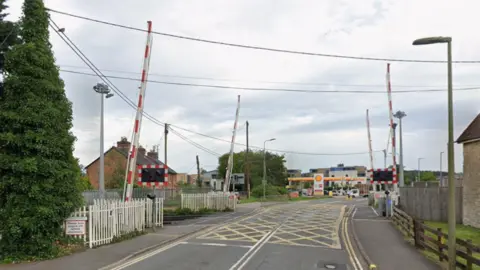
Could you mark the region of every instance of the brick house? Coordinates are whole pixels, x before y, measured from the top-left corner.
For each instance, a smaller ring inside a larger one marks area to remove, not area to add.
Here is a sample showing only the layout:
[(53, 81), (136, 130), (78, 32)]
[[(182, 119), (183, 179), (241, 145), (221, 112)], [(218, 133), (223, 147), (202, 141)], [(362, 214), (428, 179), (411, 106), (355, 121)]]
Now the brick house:
[(480, 228), (480, 151), (480, 113), (464, 131), (457, 140), (457, 143), (463, 144), (463, 154), (464, 158), (463, 171), (463, 224)]
[[(104, 162), (105, 188), (123, 188), (128, 157), (131, 143), (124, 137), (119, 141), (117, 142), (117, 146), (114, 146), (105, 152), (104, 157)], [(158, 153), (153, 150), (146, 153), (146, 149), (140, 146), (138, 149), (137, 165), (164, 165), (158, 158)], [(88, 176), (90, 182), (95, 189), (98, 189), (99, 185), (99, 157), (85, 167), (87, 176)], [(168, 187), (176, 187), (177, 174), (173, 169), (169, 168), (168, 175)]]

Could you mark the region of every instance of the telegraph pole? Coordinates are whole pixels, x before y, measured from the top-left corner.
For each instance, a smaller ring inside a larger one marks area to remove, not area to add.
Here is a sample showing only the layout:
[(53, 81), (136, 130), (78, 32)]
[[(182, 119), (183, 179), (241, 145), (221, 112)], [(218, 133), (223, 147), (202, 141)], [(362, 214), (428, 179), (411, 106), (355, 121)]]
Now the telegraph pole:
[(196, 155), (196, 159), (197, 171), (197, 183), (200, 183), (198, 184), (201, 188), (202, 183), (200, 177), (200, 168), (199, 157), (200, 156)]
[(169, 124), (165, 123), (164, 128), (164, 138), (165, 136), (164, 143), (164, 164), (168, 166), (167, 163), (167, 153), (168, 137), (168, 131), (169, 133), (168, 128)]
[(245, 182), (247, 189), (247, 198), (250, 198), (250, 165), (248, 160), (249, 150), (249, 123), (250, 122), (246, 121), (246, 145), (245, 164)]

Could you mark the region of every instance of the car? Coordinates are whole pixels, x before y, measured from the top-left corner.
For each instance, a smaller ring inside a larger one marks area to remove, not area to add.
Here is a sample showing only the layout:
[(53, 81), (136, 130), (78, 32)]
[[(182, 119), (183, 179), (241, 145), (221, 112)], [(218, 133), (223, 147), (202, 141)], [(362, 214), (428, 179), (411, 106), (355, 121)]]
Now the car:
[(354, 198), (356, 197), (360, 197), (360, 193), (359, 189), (353, 189), (349, 192), (351, 192), (351, 196)]

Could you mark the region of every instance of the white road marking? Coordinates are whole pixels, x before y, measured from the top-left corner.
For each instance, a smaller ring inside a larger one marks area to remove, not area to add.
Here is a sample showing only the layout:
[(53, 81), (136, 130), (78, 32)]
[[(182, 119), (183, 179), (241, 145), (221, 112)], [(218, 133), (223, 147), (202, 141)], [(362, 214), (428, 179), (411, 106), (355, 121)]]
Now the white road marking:
[(376, 210), (372, 207), (370, 207), (374, 213), (378, 216), (379, 216), (379, 215)]
[(257, 247), (261, 247), (265, 241), (268, 241), (271, 237), (276, 231), (276, 230), (271, 232), (270, 231), (265, 234), (261, 239), (244, 254), (233, 266), (231, 266), (229, 270), (236, 270), (234, 269), (240, 270), (241, 268), (245, 264), (243, 264), (240, 266), (238, 266), (242, 261), (247, 259), (250, 257), (251, 259), (251, 255), (256, 253), (258, 251)]
[(248, 248), (252, 248), (252, 246), (246, 245), (233, 245), (229, 244), (215, 243), (206, 243), (188, 242), (182, 242), (179, 244), (188, 245), (196, 245), (209, 246), (226, 247), (233, 247)]
[(355, 207), (354, 211), (352, 215), (352, 218), (353, 220), (357, 211), (357, 208), (354, 206), (356, 205), (352, 206)]

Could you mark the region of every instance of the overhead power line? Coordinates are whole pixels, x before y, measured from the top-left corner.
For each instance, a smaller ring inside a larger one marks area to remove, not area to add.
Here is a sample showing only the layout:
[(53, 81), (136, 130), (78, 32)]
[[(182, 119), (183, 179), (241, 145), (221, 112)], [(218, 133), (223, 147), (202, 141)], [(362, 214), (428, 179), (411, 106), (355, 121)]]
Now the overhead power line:
[[(334, 82), (295, 82), (281, 81), (259, 80), (246, 80), (234, 79), (218, 78), (195, 76), (176, 75), (153, 73), (149, 73), (149, 77), (154, 76), (170, 78), (197, 80), (219, 81), (230, 82), (253, 83), (278, 84), (296, 85), (311, 86), (330, 86), (353, 87), (370, 88), (377, 87), (384, 88), (387, 86), (384, 84), (346, 84)], [(141, 74), (140, 72), (112, 69), (103, 69), (102, 67), (101, 71), (106, 72), (137, 75), (140, 76)], [(395, 84), (395, 88), (414, 88), (437, 87), (444, 87), (441, 85), (401, 85)], [(60, 68), (65, 68), (68, 70), (69, 68), (80, 69), (89, 69), (88, 67), (75, 65), (67, 65), (59, 64)], [(468, 87), (477, 86), (475, 85), (458, 85), (456, 86)]]
[[(166, 81), (152, 80), (148, 80), (149, 83), (153, 83), (160, 84), (181, 86), (196, 87), (200, 87), (222, 89), (242, 90), (249, 91), (271, 91), (282, 92), (305, 93), (319, 93), (362, 94), (385, 94), (385, 91), (359, 90), (321, 90), (299, 89), (273, 88), (246, 87), (234, 86), (220, 85), (204, 84), (186, 83)], [(447, 91), (447, 89), (418, 89), (414, 90), (412, 89), (410, 90), (396, 90), (391, 93), (411, 93), (434, 92), (440, 92)], [(133, 81), (141, 81), (140, 79), (136, 78), (119, 76), (107, 75), (101, 75), (106, 78), (126, 80)], [(90, 76), (98, 76), (97, 74), (61, 69), (60, 71), (68, 73)], [(480, 90), (480, 86), (476, 87), (471, 87), (457, 88), (453, 90), (457, 91), (465, 91)]]
[[(103, 82), (109, 86), (114, 93), (115, 93), (125, 102), (131, 107), (136, 110), (136, 106), (134, 102), (130, 99), (107, 78), (88, 58), (73, 42), (64, 32), (57, 31), (60, 29), (56, 23), (50, 18), (50, 26), (59, 36), (72, 50)], [(302, 155), (325, 156), (359, 155), (368, 153), (369, 152), (355, 153), (314, 153), (269, 149), (270, 151), (274, 152), (296, 154)], [(178, 129), (210, 139), (231, 143), (231, 141), (215, 137), (210, 135), (204, 134), (181, 127), (173, 124), (169, 124), (169, 127), (174, 127)], [(147, 113), (148, 112), (143, 111), (143, 115), (154, 124), (164, 127), (165, 123), (161, 121)], [(263, 149), (262, 147), (254, 146), (250, 145), (249, 147), (255, 149)], [(245, 146), (245, 144), (235, 143), (236, 145)], [(379, 151), (373, 151), (376, 152), (381, 152)]]
[(174, 134), (183, 140), (189, 143), (199, 149), (202, 150), (207, 153), (216, 157), (220, 157), (222, 155), (218, 153), (217, 153), (212, 150), (211, 150), (206, 147), (202, 146), (202, 145), (197, 143), (190, 139), (178, 132), (174, 129), (170, 128), (169, 130)]
[[(193, 41), (212, 44), (234, 47), (274, 52), (301, 55), (344, 59), (363, 60), (374, 61), (393, 62), (402, 62), (425, 63), (447, 63), (447, 61), (441, 60), (426, 60), (404, 59), (373, 57), (352, 56), (346, 55), (332, 54), (308, 52), (302, 51), (281, 49), (277, 48), (272, 48), (250, 45), (232, 43), (199, 38), (192, 37), (168, 33), (164, 32), (152, 31), (152, 34), (156, 34), (173, 38)], [(145, 32), (147, 30), (135, 27), (106, 21), (87, 17), (52, 9), (47, 8), (48, 11), (76, 18), (98, 23), (130, 30)], [(453, 61), (453, 63), (474, 64), (480, 63), (480, 60), (472, 60), (468, 61)]]

